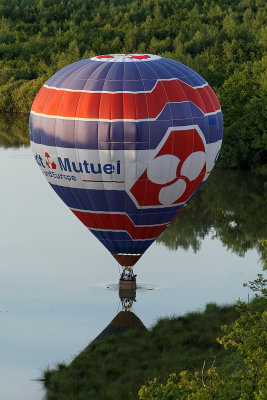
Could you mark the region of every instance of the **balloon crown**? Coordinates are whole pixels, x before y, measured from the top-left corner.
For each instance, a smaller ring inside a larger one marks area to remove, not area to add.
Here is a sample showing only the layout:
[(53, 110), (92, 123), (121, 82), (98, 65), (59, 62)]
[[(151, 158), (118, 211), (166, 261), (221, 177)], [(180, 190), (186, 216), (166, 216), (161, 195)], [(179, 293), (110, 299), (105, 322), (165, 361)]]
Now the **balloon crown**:
[(96, 56), (91, 58), (91, 60), (97, 61), (112, 62), (137, 62), (150, 61), (154, 61), (160, 59), (161, 57), (157, 55), (147, 54), (135, 54), (127, 53), (125, 54), (109, 54)]

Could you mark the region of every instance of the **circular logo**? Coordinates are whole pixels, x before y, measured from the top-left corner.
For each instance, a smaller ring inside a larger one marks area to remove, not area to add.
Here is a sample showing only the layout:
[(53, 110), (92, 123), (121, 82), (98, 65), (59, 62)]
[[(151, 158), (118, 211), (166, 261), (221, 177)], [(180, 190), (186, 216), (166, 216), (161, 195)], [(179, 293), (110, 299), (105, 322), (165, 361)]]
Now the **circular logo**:
[(170, 131), (167, 138), (149, 163), (146, 169), (143, 173), (130, 189), (131, 194), (133, 195), (139, 206), (170, 206), (185, 203), (193, 194), (201, 183), (206, 173), (206, 162), (205, 145), (202, 138), (196, 129), (188, 129), (184, 129), (174, 130)]

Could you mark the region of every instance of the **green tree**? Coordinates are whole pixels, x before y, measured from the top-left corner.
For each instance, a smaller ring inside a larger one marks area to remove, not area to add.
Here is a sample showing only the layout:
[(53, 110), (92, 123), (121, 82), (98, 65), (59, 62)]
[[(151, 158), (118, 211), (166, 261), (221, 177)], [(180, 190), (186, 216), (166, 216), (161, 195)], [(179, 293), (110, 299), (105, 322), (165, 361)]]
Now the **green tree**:
[(263, 122), (266, 116), (267, 81), (266, 77), (267, 57), (265, 57), (257, 63), (248, 63), (238, 70), (226, 80), (219, 91), (219, 96), (223, 105), (224, 119), (225, 123), (224, 144), (220, 162), (224, 166), (235, 166), (250, 167), (253, 165), (262, 164), (263, 160), (266, 156), (267, 144), (267, 135), (266, 126)]

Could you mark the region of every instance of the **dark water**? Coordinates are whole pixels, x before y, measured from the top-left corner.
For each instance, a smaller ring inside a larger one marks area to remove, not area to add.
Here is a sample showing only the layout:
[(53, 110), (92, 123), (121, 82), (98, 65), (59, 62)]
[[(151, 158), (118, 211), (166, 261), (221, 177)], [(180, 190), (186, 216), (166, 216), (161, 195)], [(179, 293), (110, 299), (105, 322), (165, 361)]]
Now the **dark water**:
[[(35, 164), (28, 144), (27, 129), (27, 118), (0, 118), (0, 180), (1, 184), (0, 233), (0, 398), (4, 400), (17, 400), (22, 398), (41, 400), (44, 395), (40, 384), (32, 380), (39, 377), (47, 366), (53, 367), (58, 362), (68, 362), (104, 329), (121, 309), (117, 288), (119, 272), (115, 261), (59, 200), (44, 179)], [(262, 268), (260, 240), (266, 236), (266, 199), (264, 195), (264, 178), (251, 172), (215, 170), (188, 207), (178, 217), (142, 258), (135, 268), (138, 278), (137, 300), (133, 305), (133, 310), (147, 328), (155, 323), (158, 318), (203, 308), (208, 302), (229, 303), (248, 297), (248, 289), (242, 286), (243, 282), (254, 279)]]

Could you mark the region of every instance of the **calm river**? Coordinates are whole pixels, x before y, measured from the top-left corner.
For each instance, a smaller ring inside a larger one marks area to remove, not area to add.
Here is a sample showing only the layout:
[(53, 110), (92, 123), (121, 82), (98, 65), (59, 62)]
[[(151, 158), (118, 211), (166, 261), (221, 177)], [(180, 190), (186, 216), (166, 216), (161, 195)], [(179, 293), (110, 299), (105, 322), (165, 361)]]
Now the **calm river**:
[[(7, 117), (0, 121), (0, 180), (1, 184), (0, 213), (0, 400), (42, 400), (45, 394), (40, 383), (35, 381), (48, 366), (52, 367), (61, 362), (69, 362), (100, 333), (121, 308), (118, 293), (114, 288), (119, 278), (118, 266), (113, 258), (72, 214), (47, 184), (35, 162), (28, 144), (26, 119), (18, 119), (13, 125)], [(157, 242), (153, 244), (135, 267), (141, 289), (137, 291), (137, 300), (132, 309), (148, 328), (159, 318), (203, 309), (209, 302), (231, 303), (240, 298), (246, 300), (250, 291), (241, 284), (255, 278), (262, 269), (260, 239), (267, 236), (264, 230), (264, 178), (248, 172), (215, 170), (200, 192)]]

